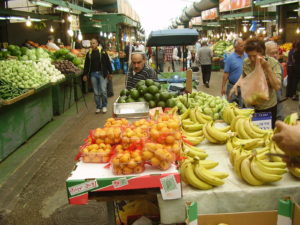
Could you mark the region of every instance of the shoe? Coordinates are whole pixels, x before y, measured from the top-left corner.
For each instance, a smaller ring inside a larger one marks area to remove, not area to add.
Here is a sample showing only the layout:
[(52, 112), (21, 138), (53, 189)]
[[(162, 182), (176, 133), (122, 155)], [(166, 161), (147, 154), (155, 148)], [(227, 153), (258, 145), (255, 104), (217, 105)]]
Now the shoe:
[(209, 83), (205, 83), (205, 85), (208, 89), (209, 87)]
[(106, 113), (107, 111), (107, 107), (103, 107), (102, 110), (103, 113)]
[(101, 112), (101, 109), (96, 109), (95, 113), (97, 114)]

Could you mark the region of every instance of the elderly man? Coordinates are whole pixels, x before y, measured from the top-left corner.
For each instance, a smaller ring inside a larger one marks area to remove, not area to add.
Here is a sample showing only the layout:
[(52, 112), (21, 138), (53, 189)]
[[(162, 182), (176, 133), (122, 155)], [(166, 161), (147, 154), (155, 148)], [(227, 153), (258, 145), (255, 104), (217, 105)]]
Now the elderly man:
[(202, 44), (197, 53), (197, 60), (200, 64), (202, 73), (203, 83), (208, 89), (209, 87), (209, 83), (211, 75), (212, 64), (212, 60), (213, 54), (212, 50), (208, 45), (206, 41), (203, 41)]
[(131, 65), (130, 72), (127, 79), (126, 84), (126, 88), (129, 90), (135, 87), (136, 83), (141, 80), (152, 79), (157, 79), (157, 75), (155, 71), (147, 65), (146, 64), (146, 56), (144, 52), (132, 52), (131, 57)]
[[(279, 52), (278, 50), (278, 46), (276, 42), (272, 41), (269, 41), (265, 43), (266, 49), (266, 56), (272, 57), (278, 61)], [(284, 118), (283, 112), (283, 108), (282, 101), (283, 101), (282, 96), (282, 85), (281, 88), (276, 92), (277, 96), (277, 102), (278, 100), (277, 109), (277, 120), (283, 120)], [(281, 85), (283, 82), (283, 76), (281, 76)], [(283, 70), (282, 73), (281, 75), (283, 75)], [(282, 68), (281, 69), (282, 71)]]
[[(221, 90), (221, 95), (226, 95), (229, 102), (235, 102), (241, 107), (243, 106), (241, 94), (240, 89), (237, 96), (233, 96), (229, 99), (229, 93), (231, 89), (234, 85), (239, 79), (243, 72), (243, 61), (247, 56), (244, 52), (244, 41), (240, 38), (239, 38), (234, 41), (234, 47), (235, 51), (231, 54), (228, 57), (225, 64), (223, 79)], [(225, 90), (225, 86), (227, 82), (227, 87)]]

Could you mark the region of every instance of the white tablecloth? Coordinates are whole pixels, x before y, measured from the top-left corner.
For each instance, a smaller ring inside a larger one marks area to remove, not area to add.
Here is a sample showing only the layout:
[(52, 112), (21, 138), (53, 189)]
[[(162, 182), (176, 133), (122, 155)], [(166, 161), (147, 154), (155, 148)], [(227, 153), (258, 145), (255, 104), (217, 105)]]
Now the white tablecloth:
[(300, 181), (293, 177), (288, 173), (284, 175), (282, 180), (273, 184), (256, 187), (249, 185), (236, 176), (229, 161), (229, 156), (224, 145), (212, 145), (206, 142), (206, 143), (201, 144), (201, 148), (205, 149), (209, 155), (207, 159), (218, 161), (219, 165), (212, 170), (229, 172), (229, 177), (227, 177), (223, 186), (204, 191), (195, 189), (182, 182), (183, 198), (176, 200), (162, 200), (161, 195), (158, 195), (158, 200), (161, 217), (161, 223), (166, 224), (179, 223), (184, 222), (186, 214), (185, 213), (185, 202), (190, 201), (197, 201), (198, 205), (198, 214), (228, 213), (233, 212), (262, 211), (277, 209), (277, 205), (278, 199), (287, 196), (293, 196), (295, 200), (299, 202), (300, 198)]

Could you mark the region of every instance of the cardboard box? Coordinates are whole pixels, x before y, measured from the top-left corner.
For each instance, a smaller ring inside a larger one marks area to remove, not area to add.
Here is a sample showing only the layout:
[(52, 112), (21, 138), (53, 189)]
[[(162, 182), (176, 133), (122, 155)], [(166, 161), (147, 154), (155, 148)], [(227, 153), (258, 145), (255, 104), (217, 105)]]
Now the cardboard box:
[(200, 215), (198, 218), (198, 225), (217, 225), (221, 223), (227, 224), (230, 225), (276, 225), (277, 223), (277, 211), (275, 210), (273, 211), (256, 212), (234, 213), (216, 214), (204, 215)]
[[(221, 223), (222, 223), (230, 225), (284, 225), (284, 223), (280, 222), (278, 213), (277, 209), (273, 211), (251, 212), (229, 213), (219, 214), (199, 215), (198, 218), (198, 225), (217, 225)], [(300, 208), (299, 204), (292, 199), (291, 199), (294, 204), (292, 208), (291, 208), (293, 212), (292, 219), (292, 225), (300, 225)]]

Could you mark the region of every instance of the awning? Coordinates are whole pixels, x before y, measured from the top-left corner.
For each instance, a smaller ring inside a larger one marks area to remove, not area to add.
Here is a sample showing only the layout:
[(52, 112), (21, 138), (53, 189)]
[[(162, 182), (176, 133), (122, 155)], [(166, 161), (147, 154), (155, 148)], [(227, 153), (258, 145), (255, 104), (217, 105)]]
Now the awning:
[(152, 46), (180, 46), (191, 45), (195, 44), (198, 39), (198, 34), (197, 30), (193, 29), (172, 29), (168, 30), (164, 30), (152, 31), (150, 34), (146, 45), (147, 47)]

